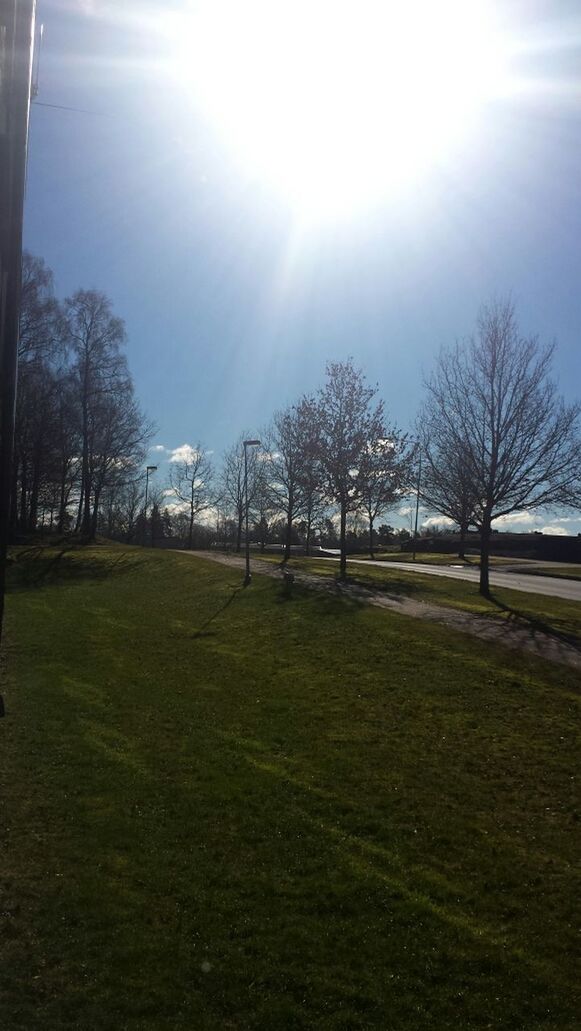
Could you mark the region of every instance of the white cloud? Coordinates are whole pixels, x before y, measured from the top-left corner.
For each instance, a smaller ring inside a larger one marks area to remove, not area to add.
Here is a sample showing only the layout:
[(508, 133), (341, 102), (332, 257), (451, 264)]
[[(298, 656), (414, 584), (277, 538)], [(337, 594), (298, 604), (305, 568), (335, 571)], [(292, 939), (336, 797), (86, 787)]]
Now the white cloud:
[(198, 451), (189, 444), (185, 443), (179, 447), (172, 450), (170, 454), (169, 460), (171, 463), (184, 462), (192, 462), (198, 457)]
[[(211, 507), (198, 513), (195, 518), (196, 525), (215, 526), (218, 513), (216, 508)], [(169, 515), (189, 514), (190, 509), (187, 502), (174, 501), (168, 500), (168, 502), (163, 504), (163, 509), (168, 511)], [(168, 498), (171, 496), (169, 491), (164, 492)]]
[(434, 516), (422, 521), (422, 527), (432, 528), (433, 527), (451, 527), (456, 525), (454, 521), (450, 518), (442, 515), (438, 516)]
[[(494, 528), (507, 531), (518, 532), (530, 532), (534, 530), (549, 534), (567, 535), (577, 533), (581, 528), (581, 519), (577, 516), (561, 516), (556, 514), (555, 522), (544, 522), (551, 519), (551, 512), (536, 510), (522, 512), (512, 512), (493, 521)], [(563, 524), (569, 524), (567, 530)]]
[(159, 453), (164, 452), (167, 450), (165, 446), (160, 444), (158, 444), (151, 447), (149, 451), (157, 452)]
[(212, 506), (200, 513), (196, 521), (201, 525), (211, 526), (215, 526), (219, 514), (217, 507)]
[(185, 503), (175, 501), (177, 502), (169, 502), (163, 506), (164, 510), (167, 510), (170, 515), (175, 515), (184, 512), (188, 512), (188, 505)]
[(532, 526), (538, 526), (542, 519), (533, 511), (526, 511), (524, 512), (513, 512), (493, 520), (494, 528), (518, 529), (522, 527), (529, 530)]

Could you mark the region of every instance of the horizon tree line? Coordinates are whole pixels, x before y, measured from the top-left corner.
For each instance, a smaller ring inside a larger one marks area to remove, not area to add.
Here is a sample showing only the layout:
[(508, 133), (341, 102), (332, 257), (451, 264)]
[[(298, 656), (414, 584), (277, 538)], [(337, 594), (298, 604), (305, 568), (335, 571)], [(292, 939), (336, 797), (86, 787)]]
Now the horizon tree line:
[(481, 593), (489, 593), (489, 552), (493, 521), (501, 516), (541, 507), (578, 507), (581, 499), (579, 460), (581, 405), (564, 403), (550, 375), (554, 349), (520, 333), (511, 298), (494, 300), (480, 309), (474, 337), (441, 350), (425, 383), (425, 397), (412, 435), (403, 432), (387, 419), (384, 403), (351, 359), (328, 362), (324, 386), (277, 411), (260, 434), (261, 449), (249, 449), (247, 482), (244, 477), (243, 434), (226, 451), (219, 471), (201, 442), (179, 450), (171, 463), (168, 483), (151, 489), (146, 513), (143, 466), (154, 429), (138, 407), (124, 351), (126, 332), (106, 296), (97, 291), (80, 289), (60, 303), (54, 296), (52, 275), (43, 260), (24, 253), (18, 392), (10, 520), (13, 536), (33, 533), (40, 528), (76, 534), (89, 541), (98, 533), (138, 544), (176, 536), (189, 548), (229, 540), (237, 550), (241, 549), (247, 494), (254, 540), (263, 547), (274, 538), (283, 545), (282, 562), (288, 561), (293, 543), (301, 540), (309, 554), (314, 537), (338, 538), (341, 577), (346, 575), (347, 546), (365, 522), (369, 554), (390, 527), (379, 521), (414, 491), (427, 506), (459, 527), (461, 557), (468, 529), (478, 530), (481, 544)]

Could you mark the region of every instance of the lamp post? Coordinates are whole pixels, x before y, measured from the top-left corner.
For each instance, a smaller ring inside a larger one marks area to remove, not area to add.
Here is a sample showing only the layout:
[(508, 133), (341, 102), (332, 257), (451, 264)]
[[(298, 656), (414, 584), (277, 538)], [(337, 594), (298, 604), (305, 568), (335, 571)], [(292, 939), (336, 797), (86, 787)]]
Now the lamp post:
[(243, 440), (244, 452), (244, 483), (245, 505), (245, 574), (244, 585), (248, 586), (251, 580), (250, 565), (249, 534), (248, 528), (249, 512), (248, 489), (247, 449), (250, 446), (260, 446), (260, 440), (256, 439)]
[[(147, 510), (148, 500), (148, 484), (150, 472), (154, 472), (157, 471), (157, 466), (151, 465), (146, 467), (146, 481), (145, 502), (144, 511), (145, 533), (146, 531)], [(153, 548), (153, 522), (152, 520), (151, 531), (151, 545)]]
[[(0, 91), (0, 258), (1, 280), (0, 309), (0, 637), (2, 630), (10, 512), (12, 456), (14, 435), (21, 280), (22, 234), (32, 73), (35, 0), (6, 0), (0, 6), (0, 35), (2, 54), (2, 85)], [(2, 700), (0, 696), (0, 716), (2, 712)]]
[(420, 503), (421, 478), (422, 462), (422, 454), (421, 445), (418, 445), (419, 449), (418, 474), (416, 503), (415, 520), (413, 548), (413, 562), (416, 558), (416, 544), (418, 529), (419, 503)]

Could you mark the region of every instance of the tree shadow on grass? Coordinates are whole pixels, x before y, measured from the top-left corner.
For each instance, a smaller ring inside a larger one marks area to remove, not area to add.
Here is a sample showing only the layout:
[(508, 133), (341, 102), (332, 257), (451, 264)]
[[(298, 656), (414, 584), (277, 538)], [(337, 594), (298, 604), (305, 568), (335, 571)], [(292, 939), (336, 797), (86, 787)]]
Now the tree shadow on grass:
[(197, 639), (202, 637), (215, 636), (217, 631), (208, 629), (215, 620), (232, 604), (239, 593), (245, 590), (245, 586), (243, 584), (235, 587), (230, 595), (226, 600), (199, 628), (189, 635), (190, 639)]
[(310, 601), (316, 605), (316, 620), (328, 617), (337, 617), (344, 616), (346, 611), (354, 611), (365, 607), (368, 603), (366, 598), (360, 597), (348, 590), (342, 590), (340, 584), (334, 579), (328, 578), (321, 578), (315, 585), (301, 580), (295, 582), (291, 587), (283, 584), (274, 597), (274, 604), (279, 605), (284, 605), (294, 601)]
[(507, 635), (515, 628), (528, 630), (530, 636), (533, 641), (539, 637), (552, 639), (573, 649), (581, 655), (581, 641), (578, 634), (570, 631), (562, 630), (542, 619), (508, 605), (492, 594), (488, 594), (489, 600), (498, 610), (506, 614), (506, 618), (499, 625), (505, 627)]
[(339, 603), (348, 602), (359, 605), (364, 604), (376, 595), (380, 595), (392, 601), (401, 602), (404, 598), (413, 596), (422, 590), (422, 586), (408, 579), (389, 576), (384, 580), (369, 580), (348, 574), (344, 579), (339, 574), (331, 576), (312, 571), (296, 570), (296, 579), (292, 581), (285, 580), (275, 598), (275, 604), (284, 604), (294, 600), (295, 596), (304, 596), (305, 591), (310, 592), (315, 591), (328, 599), (332, 597)]
[(393, 577), (383, 580), (369, 580), (361, 579), (355, 576), (348, 576), (347, 580), (337, 581), (339, 585), (343, 584), (348, 587), (352, 585), (367, 592), (380, 594), (394, 601), (400, 601), (404, 598), (416, 596), (425, 590), (425, 585), (408, 579)]
[(101, 554), (94, 556), (66, 546), (54, 553), (40, 547), (28, 549), (20, 555), (10, 568), (8, 583), (8, 590), (12, 592), (45, 586), (49, 584), (55, 586), (81, 582), (101, 582), (115, 576), (126, 574), (141, 565), (143, 560), (139, 556), (122, 553), (106, 558)]

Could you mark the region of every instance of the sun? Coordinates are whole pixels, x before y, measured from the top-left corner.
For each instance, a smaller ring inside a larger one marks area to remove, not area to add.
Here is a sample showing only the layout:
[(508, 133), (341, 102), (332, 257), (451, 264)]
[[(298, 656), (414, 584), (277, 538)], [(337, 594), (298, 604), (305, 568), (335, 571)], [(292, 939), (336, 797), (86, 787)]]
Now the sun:
[(508, 72), (506, 42), (494, 17), (495, 5), (475, 0), (241, 0), (203, 0), (193, 3), (177, 25), (173, 48), (173, 66), (198, 115), (211, 121), (237, 167), (279, 193), (303, 220), (349, 217), (404, 190), (450, 153), (485, 104), (505, 90)]

